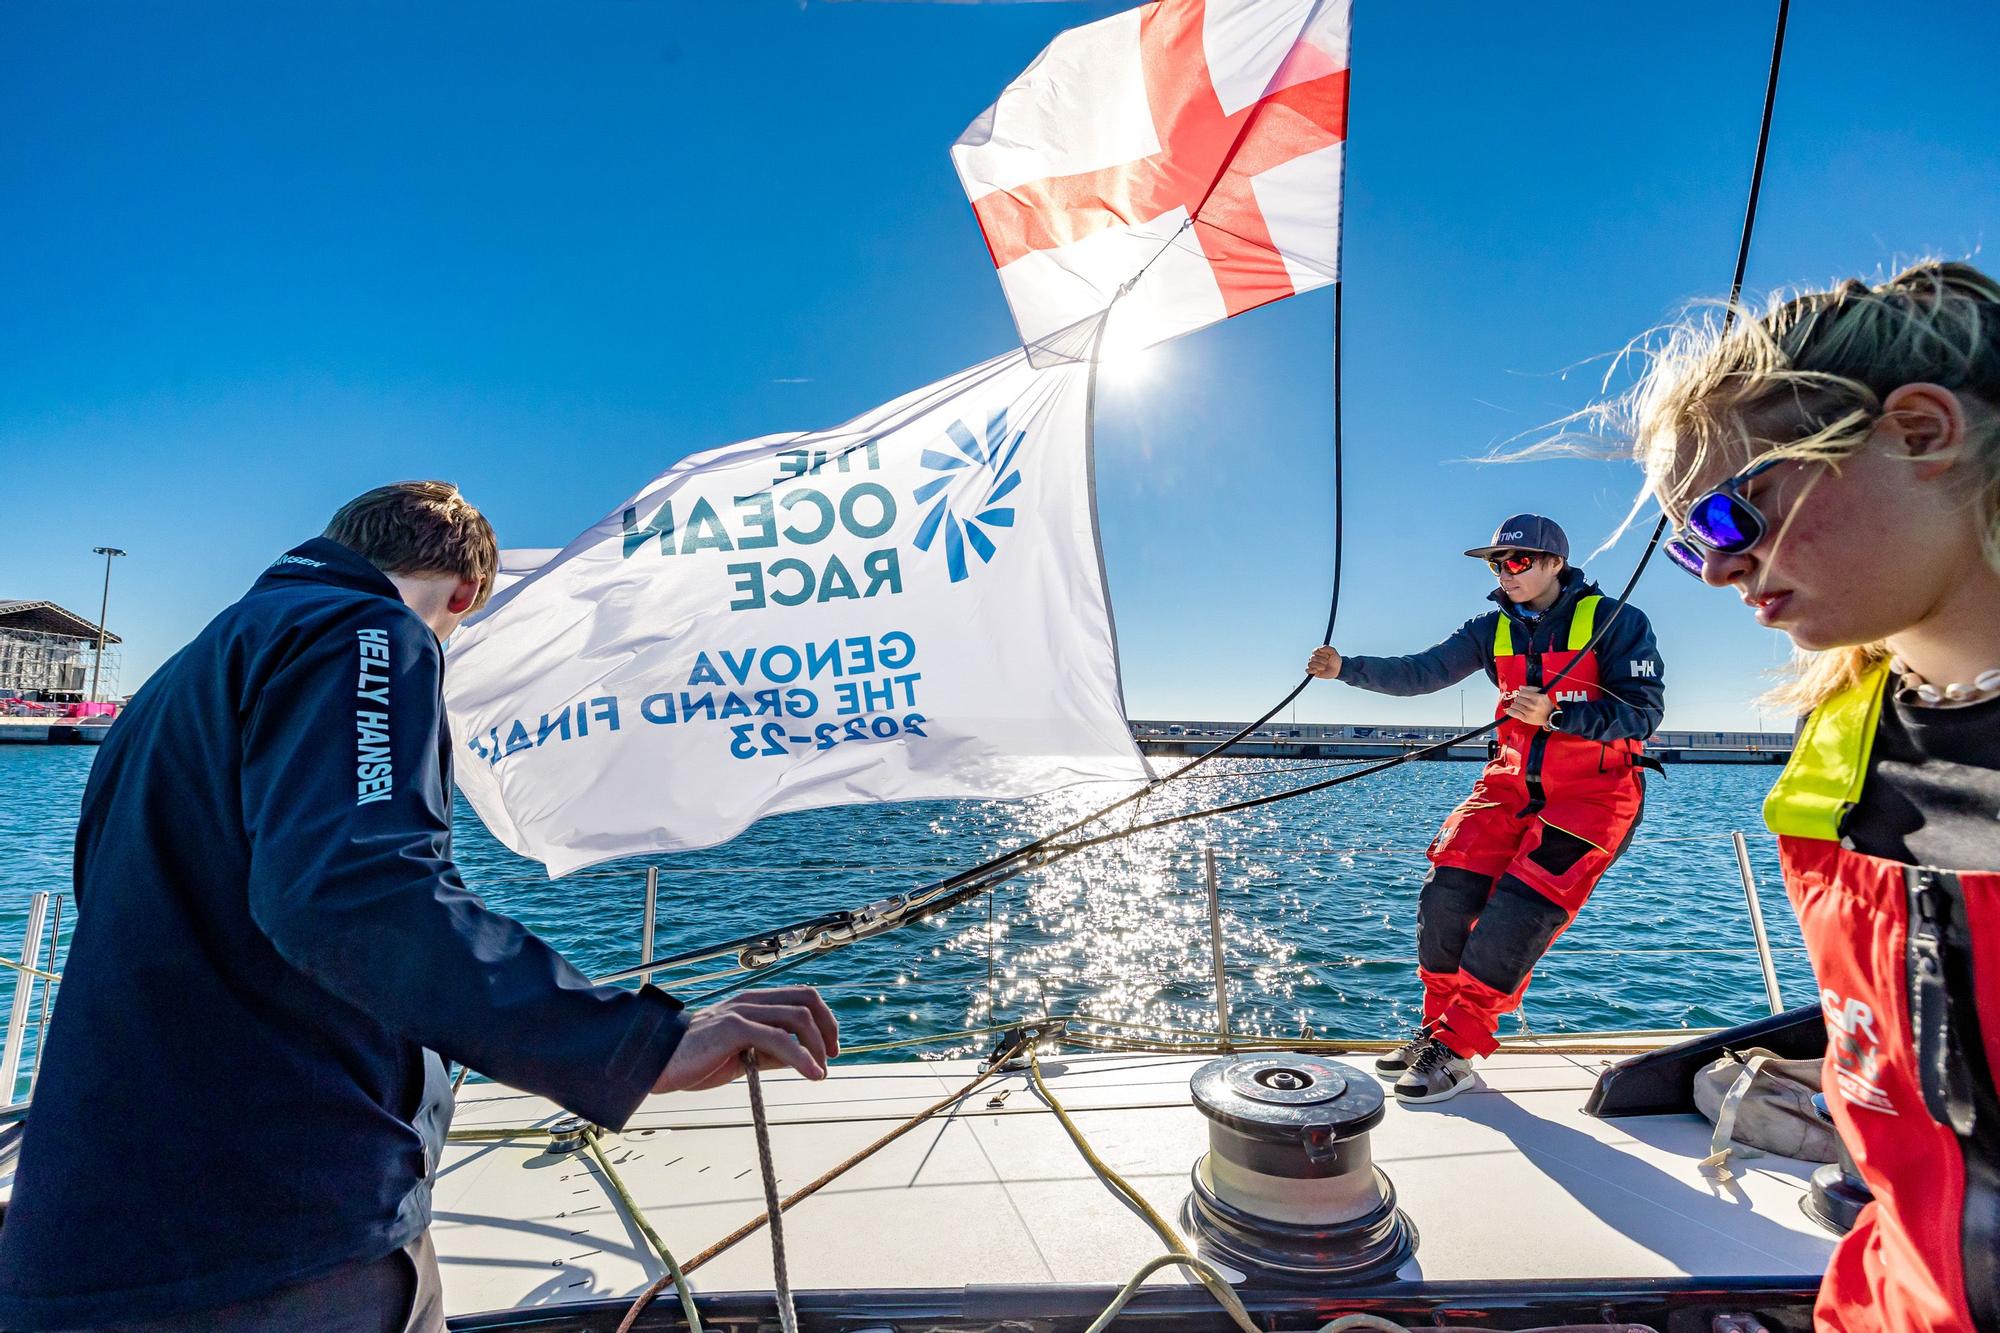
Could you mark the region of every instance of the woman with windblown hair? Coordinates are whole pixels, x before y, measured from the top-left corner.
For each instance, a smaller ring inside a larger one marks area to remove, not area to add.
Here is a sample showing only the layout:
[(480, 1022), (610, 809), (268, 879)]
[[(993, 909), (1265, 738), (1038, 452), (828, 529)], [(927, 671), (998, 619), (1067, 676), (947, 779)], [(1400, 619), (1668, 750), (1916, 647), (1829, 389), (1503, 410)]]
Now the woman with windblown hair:
[(1678, 527), (1667, 553), (1710, 585), (1735, 589), (1762, 625), (1782, 629), (1804, 653), (1783, 698), (1804, 716), (1793, 758), (1765, 803), (1819, 984), (1829, 1041), (1826, 1088), (1835, 1122), (1875, 1198), (1834, 1253), (1817, 1306), (1822, 1333), (2000, 1331), (2000, 757), (2000, 283), (1968, 265), (1927, 262), (1875, 287), (1856, 281), (1775, 303), (1766, 315), (1685, 325), (1667, 338), (1630, 402), (1635, 443), (1653, 491)]

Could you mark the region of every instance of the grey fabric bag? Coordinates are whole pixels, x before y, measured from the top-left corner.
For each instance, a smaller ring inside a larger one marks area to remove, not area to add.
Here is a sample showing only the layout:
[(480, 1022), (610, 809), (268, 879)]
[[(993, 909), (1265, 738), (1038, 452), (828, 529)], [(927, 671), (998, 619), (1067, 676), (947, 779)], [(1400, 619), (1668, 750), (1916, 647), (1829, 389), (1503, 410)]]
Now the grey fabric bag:
[(1750, 1048), (1740, 1052), (1730, 1051), (1697, 1073), (1692, 1090), (1697, 1109), (1716, 1126), (1711, 1145), (1712, 1153), (1701, 1165), (1716, 1168), (1720, 1181), (1732, 1179), (1727, 1159), (1754, 1157), (1766, 1152), (1798, 1160), (1823, 1163), (1837, 1160), (1837, 1137), (1831, 1125), (1820, 1119), (1810, 1100), (1822, 1087), (1822, 1063), (1819, 1059), (1787, 1060), (1764, 1048)]

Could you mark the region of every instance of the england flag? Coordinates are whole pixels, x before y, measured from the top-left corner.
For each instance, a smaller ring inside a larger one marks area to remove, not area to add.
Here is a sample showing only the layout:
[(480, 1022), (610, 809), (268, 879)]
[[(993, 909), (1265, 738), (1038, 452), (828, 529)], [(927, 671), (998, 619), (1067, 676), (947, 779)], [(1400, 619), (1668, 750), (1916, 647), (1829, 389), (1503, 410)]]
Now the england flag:
[(963, 134), (952, 151), (1025, 344), (1039, 361), (1146, 347), (1337, 279), (1342, 168), (1348, 98), (1349, 0), (1161, 0), (1059, 35)]

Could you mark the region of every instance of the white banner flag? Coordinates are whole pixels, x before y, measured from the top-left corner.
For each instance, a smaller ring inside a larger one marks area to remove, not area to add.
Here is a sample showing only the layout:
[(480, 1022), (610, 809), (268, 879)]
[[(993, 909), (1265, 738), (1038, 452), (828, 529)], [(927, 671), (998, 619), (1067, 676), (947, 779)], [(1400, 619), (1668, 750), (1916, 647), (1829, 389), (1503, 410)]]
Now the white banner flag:
[(1111, 307), (1103, 348), (1110, 353), (1151, 345), (1336, 279), (1348, 92), (1349, 0), (1159, 0), (1060, 34), (964, 133), (951, 151), (1024, 340), (1047, 360), (1090, 355), (1090, 342), (1075, 335)]
[(461, 788), (496, 837), (559, 875), (610, 858), (715, 845), (767, 814), (871, 801), (1024, 796), (1083, 781), (1146, 777), (1124, 716), (1113, 632), (1097, 544), (1087, 443), (1086, 366), (1034, 369), (1018, 351), (907, 395), (832, 431), (765, 437), (684, 459), (556, 554), (504, 561), (515, 580), (450, 640), (445, 685)]

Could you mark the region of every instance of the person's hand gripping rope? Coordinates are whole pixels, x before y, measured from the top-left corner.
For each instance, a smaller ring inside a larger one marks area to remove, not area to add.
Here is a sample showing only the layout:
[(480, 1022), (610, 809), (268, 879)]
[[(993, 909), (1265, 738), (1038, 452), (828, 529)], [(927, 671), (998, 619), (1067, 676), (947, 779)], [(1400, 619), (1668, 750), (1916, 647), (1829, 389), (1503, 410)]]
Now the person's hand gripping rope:
[(821, 996), (811, 987), (798, 986), (749, 991), (691, 1013), (688, 1029), (653, 1088), (654, 1093), (710, 1089), (726, 1084), (745, 1072), (741, 1057), (754, 1051), (760, 1069), (790, 1068), (811, 1080), (825, 1079), (829, 1060), (839, 1054), (838, 1022)]

